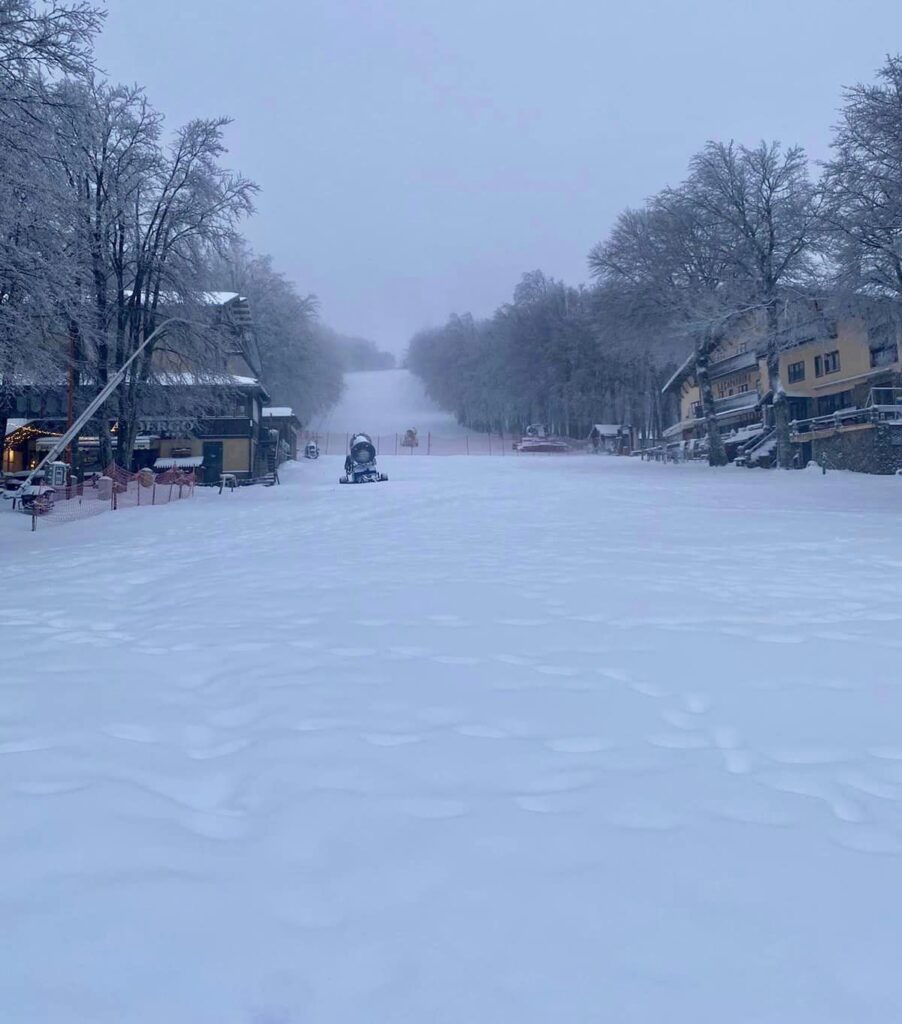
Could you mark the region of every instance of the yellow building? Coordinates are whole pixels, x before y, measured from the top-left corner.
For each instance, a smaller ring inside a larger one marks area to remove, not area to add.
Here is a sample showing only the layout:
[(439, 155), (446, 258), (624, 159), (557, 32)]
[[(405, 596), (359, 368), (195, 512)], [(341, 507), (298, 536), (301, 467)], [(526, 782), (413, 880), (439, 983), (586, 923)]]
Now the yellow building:
[[(833, 320), (817, 314), (785, 334), (779, 359), (779, 382), (788, 402), (793, 442), (797, 447), (794, 464), (803, 466), (813, 459), (829, 466), (872, 472), (893, 472), (902, 467), (902, 376), (898, 327), (891, 317), (871, 314), (867, 317), (850, 315)], [(712, 354), (709, 365), (716, 415), (729, 458), (751, 464), (767, 465), (772, 462), (776, 445), (772, 424), (771, 394), (762, 333), (751, 328), (727, 339)], [(664, 391), (678, 396), (680, 420), (664, 432), (669, 445), (691, 450), (703, 442), (706, 432), (693, 354), (665, 385)]]
[[(759, 353), (760, 339), (751, 331), (737, 333), (720, 344), (711, 355), (708, 370), (714, 396), (715, 414), (725, 440), (732, 448), (759, 437), (765, 430), (762, 409), (762, 398), (767, 389), (767, 373), (764, 358)], [(695, 355), (691, 354), (665, 385), (663, 390), (678, 397), (679, 421), (664, 431), (664, 439), (671, 445), (682, 444), (691, 450), (706, 434), (700, 391), (695, 372)]]

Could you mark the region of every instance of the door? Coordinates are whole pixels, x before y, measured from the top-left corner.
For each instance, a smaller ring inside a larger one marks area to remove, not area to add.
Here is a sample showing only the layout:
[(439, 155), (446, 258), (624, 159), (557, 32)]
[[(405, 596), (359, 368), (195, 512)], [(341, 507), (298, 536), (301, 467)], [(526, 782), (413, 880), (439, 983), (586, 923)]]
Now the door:
[(223, 442), (219, 441), (203, 442), (203, 479), (205, 484), (214, 484), (220, 481), (223, 468)]

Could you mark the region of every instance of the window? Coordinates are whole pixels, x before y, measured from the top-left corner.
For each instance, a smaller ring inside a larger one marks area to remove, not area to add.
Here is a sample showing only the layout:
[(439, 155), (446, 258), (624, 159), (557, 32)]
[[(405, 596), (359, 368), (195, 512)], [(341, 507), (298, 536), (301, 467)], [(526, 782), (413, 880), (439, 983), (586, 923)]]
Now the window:
[(868, 336), (870, 348), (870, 367), (875, 368), (890, 365), (898, 361), (898, 355), (897, 332), (895, 324), (890, 320), (880, 321), (868, 325)]
[(748, 383), (743, 383), (738, 386), (737, 393), (744, 393), (748, 392), (749, 388)]
[(838, 349), (820, 356), (815, 356), (815, 371), (816, 377), (819, 377), (840, 371), (840, 357)]
[(791, 421), (797, 421), (806, 419), (812, 414), (809, 410), (809, 399), (796, 399), (790, 398), (788, 402), (789, 408), (789, 417)]
[(805, 360), (788, 364), (788, 379), (789, 383), (797, 383), (805, 380)]
[(817, 412), (819, 416), (830, 415), (840, 410), (849, 408), (854, 406), (853, 391), (844, 391), (838, 393), (821, 397), (817, 401)]
[(898, 361), (898, 346), (896, 342), (886, 342), (876, 346), (872, 346), (870, 350), (870, 364), (872, 368), (890, 365)]
[(744, 341), (738, 343), (737, 348), (737, 354), (745, 354), (748, 350), (748, 342)]
[(692, 417), (697, 419), (702, 417), (702, 404), (703, 403), (699, 402), (692, 403), (690, 412)]

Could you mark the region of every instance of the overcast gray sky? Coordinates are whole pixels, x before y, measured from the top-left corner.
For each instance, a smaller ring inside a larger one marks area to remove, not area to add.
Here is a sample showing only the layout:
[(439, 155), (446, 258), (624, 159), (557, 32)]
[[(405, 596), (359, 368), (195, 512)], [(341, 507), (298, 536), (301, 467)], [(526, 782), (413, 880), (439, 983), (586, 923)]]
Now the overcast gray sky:
[(521, 273), (537, 267), (575, 284), (586, 279), (586, 251), (607, 232), (619, 210), (682, 178), (689, 156), (710, 137), (754, 143), (764, 137), (803, 144), (815, 159), (825, 156), (843, 85), (870, 79), (886, 53), (902, 51), (902, 4), (897, 0), (560, 0), (556, 3), (527, 0), (166, 0), (106, 0), (110, 16), (98, 48), (100, 61), (114, 80), (141, 83), (172, 126), (195, 116), (226, 114), (236, 119), (229, 133), (230, 164), (261, 184), (258, 212), (245, 234), (306, 292), (317, 293), (327, 322), (399, 352), (416, 329), (467, 309), (483, 315), (508, 298)]

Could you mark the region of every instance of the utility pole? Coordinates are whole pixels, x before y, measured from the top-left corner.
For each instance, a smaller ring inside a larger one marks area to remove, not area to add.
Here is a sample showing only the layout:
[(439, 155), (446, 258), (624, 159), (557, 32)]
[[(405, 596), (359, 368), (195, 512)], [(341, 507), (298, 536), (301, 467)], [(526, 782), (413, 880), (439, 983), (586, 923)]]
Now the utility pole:
[[(76, 337), (77, 329), (74, 323), (70, 323), (69, 334), (69, 364), (67, 378), (67, 433), (72, 427), (74, 420), (75, 369), (76, 355)], [(66, 461), (72, 466), (73, 449), (71, 441), (66, 450)]]

